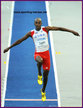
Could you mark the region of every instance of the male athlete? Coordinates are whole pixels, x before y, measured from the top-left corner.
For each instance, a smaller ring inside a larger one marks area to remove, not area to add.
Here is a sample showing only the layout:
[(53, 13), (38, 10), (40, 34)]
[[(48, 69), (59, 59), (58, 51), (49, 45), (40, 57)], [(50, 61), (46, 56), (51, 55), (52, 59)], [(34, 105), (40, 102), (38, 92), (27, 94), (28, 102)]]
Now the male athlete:
[(29, 32), (22, 38), (18, 40), (9, 47), (4, 50), (4, 54), (6, 52), (11, 48), (19, 44), (25, 40), (30, 37), (33, 39), (35, 46), (35, 51), (34, 58), (37, 63), (38, 71), (38, 84), (41, 85), (42, 83), (42, 77), (41, 70), (41, 66), (43, 66), (43, 88), (41, 89), (42, 101), (45, 101), (46, 99), (45, 89), (47, 84), (48, 76), (50, 68), (50, 57), (49, 50), (48, 37), (48, 33), (50, 30), (54, 31), (52, 30), (57, 31), (63, 31), (70, 32), (77, 36), (78, 36), (80, 35), (76, 32), (75, 31), (60, 27), (53, 27), (49, 26), (45, 27), (40, 26), (42, 25), (42, 22), (40, 18), (36, 18), (34, 22), (35, 28), (35, 29)]

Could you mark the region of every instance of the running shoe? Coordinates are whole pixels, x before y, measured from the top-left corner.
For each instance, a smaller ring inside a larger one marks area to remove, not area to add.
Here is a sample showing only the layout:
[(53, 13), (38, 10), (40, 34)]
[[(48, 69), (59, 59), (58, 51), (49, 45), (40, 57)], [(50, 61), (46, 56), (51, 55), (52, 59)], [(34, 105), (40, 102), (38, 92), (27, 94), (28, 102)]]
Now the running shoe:
[(39, 85), (42, 85), (42, 76), (38, 75), (38, 80), (37, 80)]
[(42, 100), (42, 101), (46, 101), (46, 93), (42, 91), (42, 88), (41, 90)]

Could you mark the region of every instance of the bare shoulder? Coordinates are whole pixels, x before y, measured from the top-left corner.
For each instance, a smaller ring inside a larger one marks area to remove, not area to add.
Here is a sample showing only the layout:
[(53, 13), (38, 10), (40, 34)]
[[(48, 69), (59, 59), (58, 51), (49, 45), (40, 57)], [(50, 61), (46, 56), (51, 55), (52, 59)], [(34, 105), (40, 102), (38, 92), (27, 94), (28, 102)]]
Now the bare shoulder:
[(48, 30), (52, 27), (50, 26), (46, 26), (45, 29)]
[(51, 26), (47, 26), (45, 27), (46, 31), (49, 31), (51, 28)]
[(59, 30), (59, 27), (51, 26), (47, 26), (46, 29), (47, 31), (54, 30)]
[(31, 37), (31, 32), (28, 32), (25, 36), (20, 39), (21, 41), (25, 40), (30, 37)]
[(31, 31), (26, 34), (29, 38), (31, 36)]

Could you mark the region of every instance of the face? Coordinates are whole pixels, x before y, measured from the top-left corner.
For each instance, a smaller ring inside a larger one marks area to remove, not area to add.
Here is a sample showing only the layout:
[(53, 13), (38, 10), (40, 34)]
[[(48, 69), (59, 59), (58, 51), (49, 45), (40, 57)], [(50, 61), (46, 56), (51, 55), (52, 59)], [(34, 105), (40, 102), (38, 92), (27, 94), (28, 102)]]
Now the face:
[(36, 30), (40, 30), (41, 28), (42, 23), (40, 19), (36, 19), (38, 20), (35, 20), (34, 24), (36, 28)]

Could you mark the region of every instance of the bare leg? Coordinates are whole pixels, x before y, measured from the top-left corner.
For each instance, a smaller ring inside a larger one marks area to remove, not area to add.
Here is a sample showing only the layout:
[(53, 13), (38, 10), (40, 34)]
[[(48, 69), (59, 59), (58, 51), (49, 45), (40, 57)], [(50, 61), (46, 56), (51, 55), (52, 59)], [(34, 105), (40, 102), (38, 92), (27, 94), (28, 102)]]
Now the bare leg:
[(43, 59), (39, 56), (36, 57), (36, 58), (38, 70), (38, 75), (42, 76), (40, 75), (42, 75), (41, 72), (41, 68), (43, 61)]
[(45, 92), (45, 89), (47, 84), (48, 78), (49, 70), (43, 70), (43, 86), (42, 91)]

